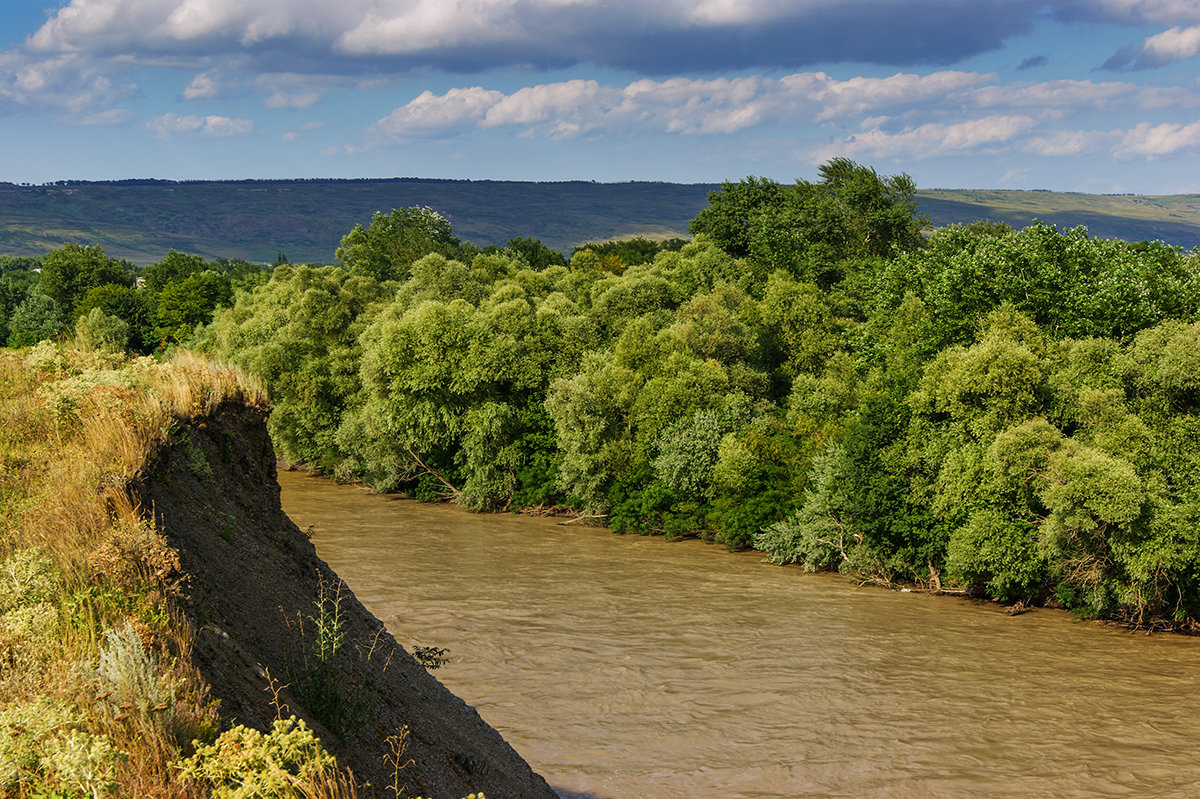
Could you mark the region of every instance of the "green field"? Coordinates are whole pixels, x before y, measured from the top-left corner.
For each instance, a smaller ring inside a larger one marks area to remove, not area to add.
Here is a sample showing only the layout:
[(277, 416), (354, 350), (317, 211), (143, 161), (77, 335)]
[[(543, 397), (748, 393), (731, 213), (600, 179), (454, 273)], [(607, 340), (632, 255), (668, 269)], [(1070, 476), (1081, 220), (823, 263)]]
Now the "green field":
[[(514, 236), (537, 238), (552, 248), (567, 252), (581, 243), (639, 235), (654, 239), (686, 234), (688, 221), (704, 206), (712, 184), (464, 181), (408, 179), (196, 182), (130, 181), (22, 186), (0, 183), (0, 255), (36, 255), (69, 243), (101, 245), (108, 254), (142, 264), (158, 260), (170, 249), (203, 255), (270, 262), (282, 251), (292, 262), (330, 262), (341, 238), (356, 224), (367, 224), (374, 212), (413, 206), (431, 206), (450, 219), (458, 236), (479, 245), (502, 244)], [(1187, 248), (1200, 245), (1200, 196), (1119, 196), (1027, 191), (928, 190), (920, 192), (922, 209), (936, 226), (987, 218), (1023, 227), (1035, 218), (1064, 227), (1085, 224), (1095, 236), (1133, 240), (1158, 239)]]

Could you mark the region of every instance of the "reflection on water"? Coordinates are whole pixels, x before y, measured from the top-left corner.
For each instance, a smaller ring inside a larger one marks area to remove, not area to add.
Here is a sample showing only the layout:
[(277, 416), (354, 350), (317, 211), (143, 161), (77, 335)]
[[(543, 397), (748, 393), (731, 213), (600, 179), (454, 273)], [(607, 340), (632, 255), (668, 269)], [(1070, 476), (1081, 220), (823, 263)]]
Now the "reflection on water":
[(298, 473), (280, 473), (284, 509), (301, 528), (313, 525), (316, 549), (403, 644), (446, 647), (452, 660), (436, 676), (481, 713), (565, 798), (622, 799), (629, 797), (1192, 797), (1200, 795), (1200, 697), (1196, 639), (1110, 630), (1048, 610), (1008, 617), (995, 605), (856, 587), (837, 575), (811, 575), (693, 541), (669, 542), (509, 515), (484, 515), (379, 496)]

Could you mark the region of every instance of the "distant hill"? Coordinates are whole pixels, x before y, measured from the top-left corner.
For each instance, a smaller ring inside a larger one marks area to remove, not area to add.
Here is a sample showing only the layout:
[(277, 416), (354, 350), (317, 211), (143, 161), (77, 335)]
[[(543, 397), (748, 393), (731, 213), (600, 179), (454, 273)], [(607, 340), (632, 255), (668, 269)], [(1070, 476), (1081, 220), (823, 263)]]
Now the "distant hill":
[[(501, 244), (516, 236), (535, 238), (564, 253), (581, 243), (638, 235), (656, 239), (687, 234), (687, 223), (705, 204), (714, 184), (468, 181), (412, 179), (182, 182), (148, 180), (73, 182), (31, 187), (0, 183), (0, 255), (36, 255), (69, 243), (101, 245), (108, 254), (142, 264), (158, 260), (170, 249), (210, 256), (236, 257), (269, 263), (282, 251), (292, 262), (331, 262), (340, 239), (357, 224), (368, 224), (374, 212), (412, 206), (431, 206), (452, 220), (456, 234), (479, 245)], [(1159, 239), (1188, 248), (1200, 245), (1200, 196), (1141, 197), (1014, 191), (933, 190), (920, 192), (922, 208), (936, 226), (987, 218), (1023, 227), (1035, 218), (1064, 227), (1085, 224), (1094, 235), (1134, 240)]]
[(1017, 228), (1026, 227), (1034, 218), (1064, 229), (1082, 225), (1095, 237), (1124, 239), (1130, 241), (1159, 240), (1188, 249), (1200, 246), (1200, 195), (1145, 196), (1141, 195), (1106, 195), (1041, 191), (995, 190), (925, 190), (919, 192), (921, 207), (936, 227), (985, 219), (1006, 222)]

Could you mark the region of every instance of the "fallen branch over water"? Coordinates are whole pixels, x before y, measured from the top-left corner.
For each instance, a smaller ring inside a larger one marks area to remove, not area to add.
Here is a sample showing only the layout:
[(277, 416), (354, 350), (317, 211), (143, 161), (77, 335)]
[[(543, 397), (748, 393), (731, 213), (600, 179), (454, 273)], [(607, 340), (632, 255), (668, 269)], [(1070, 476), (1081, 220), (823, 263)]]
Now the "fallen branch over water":
[(558, 523), (559, 526), (567, 525), (582, 521), (601, 519), (606, 519), (608, 518), (607, 514), (584, 514)]

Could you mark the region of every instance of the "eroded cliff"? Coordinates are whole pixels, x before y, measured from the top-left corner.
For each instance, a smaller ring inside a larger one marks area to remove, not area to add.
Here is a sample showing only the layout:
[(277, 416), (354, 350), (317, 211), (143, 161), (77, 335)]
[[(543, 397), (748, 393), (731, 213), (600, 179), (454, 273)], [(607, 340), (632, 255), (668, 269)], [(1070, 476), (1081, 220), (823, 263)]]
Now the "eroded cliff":
[(482, 790), (490, 799), (554, 797), (554, 792), (474, 710), (446, 689), (406, 652), (317, 555), (311, 542), (281, 510), (274, 454), (265, 424), (266, 409), (231, 401), (176, 427), (131, 488), (179, 558), (179, 605), (192, 628), (194, 661), (219, 702), (222, 719), (266, 730), (279, 715), (295, 714), (307, 720), (342, 766), (352, 768), (362, 796), (421, 796), (454, 799)]

